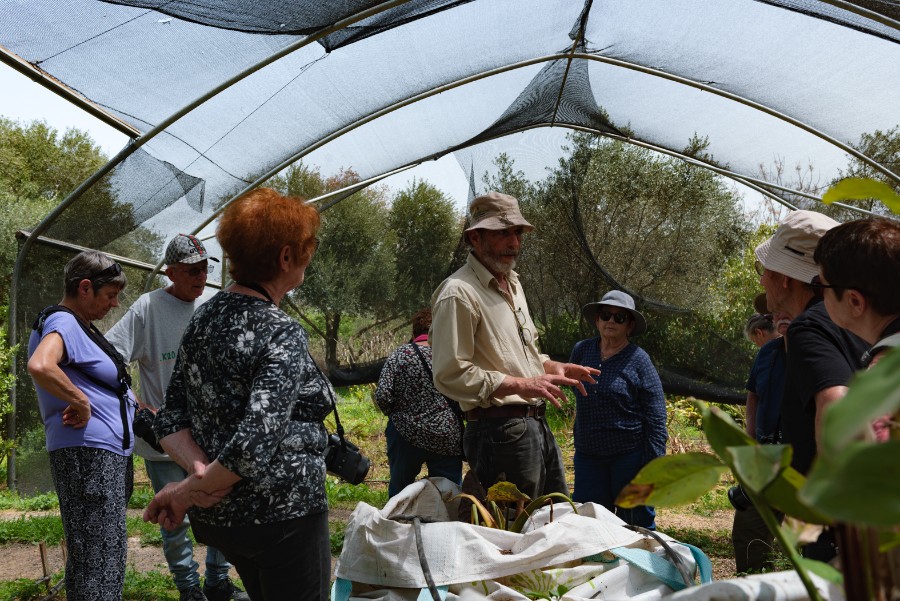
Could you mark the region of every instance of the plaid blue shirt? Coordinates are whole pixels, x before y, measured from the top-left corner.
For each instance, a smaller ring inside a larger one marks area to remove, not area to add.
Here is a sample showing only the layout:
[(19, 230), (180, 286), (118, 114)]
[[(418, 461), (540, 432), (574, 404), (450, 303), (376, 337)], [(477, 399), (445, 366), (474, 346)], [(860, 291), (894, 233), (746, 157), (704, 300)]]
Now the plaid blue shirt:
[(601, 374), (595, 377), (598, 383), (591, 385), (586, 384), (587, 396), (581, 396), (576, 389), (576, 415), (574, 438), (576, 451), (591, 455), (609, 456), (623, 454), (643, 446), (647, 461), (665, 454), (667, 437), (665, 400), (659, 376), (647, 353), (632, 343), (601, 365), (600, 356), (599, 337), (578, 342), (571, 353), (570, 362), (601, 369)]

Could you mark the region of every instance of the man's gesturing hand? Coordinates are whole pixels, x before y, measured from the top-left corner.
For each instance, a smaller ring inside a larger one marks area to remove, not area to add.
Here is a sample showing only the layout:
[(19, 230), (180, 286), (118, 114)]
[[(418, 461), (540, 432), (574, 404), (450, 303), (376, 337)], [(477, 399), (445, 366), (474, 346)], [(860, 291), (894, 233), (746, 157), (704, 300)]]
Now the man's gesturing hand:
[(527, 399), (536, 399), (541, 398), (549, 400), (554, 406), (559, 407), (566, 398), (561, 386), (575, 386), (581, 383), (577, 380), (554, 374), (542, 374), (544, 375), (528, 378), (522, 378), (510, 376), (505, 377), (500, 387), (495, 391), (494, 396), (499, 397), (515, 394)]
[(582, 396), (587, 396), (586, 390), (583, 383), (595, 384), (596, 382), (592, 376), (598, 375), (602, 372), (598, 369), (571, 363), (562, 363), (548, 360), (544, 365), (545, 373), (565, 376), (567, 378), (576, 380), (575, 384), (568, 384), (576, 387)]

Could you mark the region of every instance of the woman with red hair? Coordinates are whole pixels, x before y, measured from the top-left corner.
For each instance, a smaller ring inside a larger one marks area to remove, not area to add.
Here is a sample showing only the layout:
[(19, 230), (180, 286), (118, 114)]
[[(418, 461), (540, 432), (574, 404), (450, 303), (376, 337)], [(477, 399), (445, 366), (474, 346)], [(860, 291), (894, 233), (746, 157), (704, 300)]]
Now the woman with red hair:
[(190, 475), (185, 480), (165, 486), (149, 505), (144, 518), (171, 529), (189, 512), (196, 540), (218, 548), (236, 568), (252, 600), (327, 600), (330, 580), (330, 557), (324, 454), (328, 435), (322, 422), (332, 407), (333, 392), (308, 353), (308, 336), (303, 327), (277, 307), (287, 293), (301, 284), (317, 244), (319, 216), (314, 207), (270, 189), (259, 189), (242, 196), (223, 212), (216, 235), (228, 258), (233, 283), (198, 309), (186, 330), (163, 406), (156, 417), (155, 429), (164, 448)]

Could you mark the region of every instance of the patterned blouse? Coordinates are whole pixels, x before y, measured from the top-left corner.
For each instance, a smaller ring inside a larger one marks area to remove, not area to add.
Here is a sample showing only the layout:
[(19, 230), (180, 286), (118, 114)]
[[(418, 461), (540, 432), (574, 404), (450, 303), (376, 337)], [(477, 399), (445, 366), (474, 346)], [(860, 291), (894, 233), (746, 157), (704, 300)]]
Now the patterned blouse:
[[(434, 387), (431, 369), (427, 370), (417, 355), (412, 342), (398, 348), (386, 361), (382, 370), (375, 395), (376, 406), (388, 416), (401, 436), (412, 445), (442, 455), (454, 456), (462, 453), (461, 415), (457, 415), (458, 404), (444, 396)], [(430, 368), (432, 355), (432, 347), (421, 345), (419, 348)]]
[(576, 391), (576, 415), (574, 438), (576, 451), (590, 455), (609, 456), (623, 454), (639, 448), (643, 450), (643, 458), (647, 461), (665, 454), (667, 437), (665, 400), (659, 376), (649, 356), (643, 349), (631, 343), (600, 366), (599, 337), (578, 342), (571, 353), (570, 362), (601, 369), (601, 374), (595, 377), (597, 384), (585, 384), (587, 396), (582, 396)]
[(329, 385), (319, 374), (308, 353), (308, 335), (299, 324), (266, 300), (222, 291), (197, 310), (185, 332), (164, 404), (157, 416), (155, 429), (160, 438), (189, 427), (195, 440), (211, 460), (217, 458), (222, 465), (242, 478), (227, 497), (209, 509), (192, 508), (190, 518), (216, 526), (228, 526), (270, 523), (327, 511), (323, 454), (328, 438), (322, 422), (332, 405), (325, 387)]

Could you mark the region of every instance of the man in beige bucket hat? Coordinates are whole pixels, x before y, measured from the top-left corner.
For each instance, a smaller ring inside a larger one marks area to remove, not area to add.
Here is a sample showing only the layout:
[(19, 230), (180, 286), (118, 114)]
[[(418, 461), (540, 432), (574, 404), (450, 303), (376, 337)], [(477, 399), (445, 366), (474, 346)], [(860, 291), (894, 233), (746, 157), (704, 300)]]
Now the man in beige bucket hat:
[[(819, 239), (838, 223), (825, 215), (811, 211), (794, 211), (782, 220), (773, 236), (755, 249), (757, 271), (766, 294), (768, 311), (786, 313), (792, 320), (786, 334), (787, 346), (786, 373), (781, 413), (782, 440), (793, 447), (792, 466), (805, 475), (816, 457), (822, 417), (827, 407), (844, 396), (851, 376), (862, 367), (860, 358), (865, 349), (865, 342), (832, 322), (823, 303), (822, 288), (818, 280), (818, 269), (813, 257)], [(827, 561), (835, 554), (827, 532), (820, 540), (804, 548), (804, 556)]]
[(511, 482), (532, 498), (551, 492), (568, 492), (560, 451), (544, 417), (546, 399), (558, 406), (565, 397), (562, 386), (575, 386), (584, 394), (583, 382), (593, 382), (591, 374), (600, 374), (596, 369), (553, 361), (537, 348), (537, 329), (531, 318), (523, 291), (514, 268), (520, 251), (523, 234), (535, 229), (522, 215), (515, 197), (490, 191), (474, 199), (469, 208), (469, 223), (464, 235), (471, 250), (466, 263), (439, 286), (432, 297), (433, 317), (431, 329), (434, 381), (439, 391), (460, 404), (468, 420), (464, 438), (464, 450), (467, 461), (486, 489), (501, 479)]

